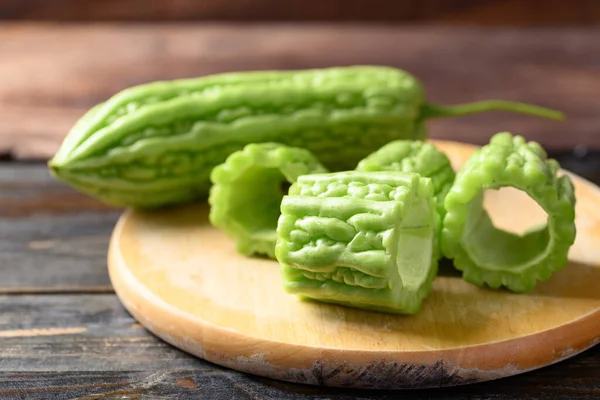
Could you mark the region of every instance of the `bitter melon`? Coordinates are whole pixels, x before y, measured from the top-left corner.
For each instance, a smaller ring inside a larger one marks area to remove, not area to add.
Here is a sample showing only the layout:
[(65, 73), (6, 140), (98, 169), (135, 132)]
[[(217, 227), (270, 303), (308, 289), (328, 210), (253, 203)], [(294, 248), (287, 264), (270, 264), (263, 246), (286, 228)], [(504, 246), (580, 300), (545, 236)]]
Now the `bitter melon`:
[(447, 193), (452, 185), (455, 178), (455, 172), (447, 155), (435, 147), (433, 143), (422, 141), (398, 140), (387, 144), (358, 163), (356, 170), (363, 171), (394, 171), (413, 172), (418, 173), (422, 176), (431, 178), (437, 202), (437, 209), (442, 219), (445, 213), (444, 202)]
[[(441, 240), (442, 250), (445, 256), (452, 259), (456, 268), (462, 271), (464, 280), (475, 285), (496, 288), (504, 287), (515, 292), (528, 292), (535, 288), (537, 281), (548, 279), (556, 271), (566, 267), (569, 248), (574, 242), (576, 234), (574, 186), (569, 176), (559, 174), (559, 163), (553, 159), (549, 159), (544, 149), (537, 142), (528, 142), (522, 137), (505, 131), (493, 136), (489, 144), (475, 151), (458, 173), (456, 179), (445, 200), (446, 215), (444, 219)], [(547, 224), (519, 235), (496, 228), (483, 206), (483, 191), (494, 190), (502, 187), (512, 187), (523, 191), (539, 204), (547, 214)]]
[(353, 66), (293, 71), (258, 71), (225, 73), (195, 78), (149, 83), (126, 89), (92, 109), (76, 123), (49, 164), (52, 175), (82, 192), (115, 206), (146, 208), (169, 206), (205, 198), (209, 193), (211, 169), (226, 159), (228, 155), (253, 142), (277, 142), (291, 146), (302, 147), (314, 153), (330, 171), (353, 169), (358, 161), (388, 142), (397, 139), (422, 139), (426, 137), (425, 121), (436, 116), (452, 116), (492, 110), (506, 110), (559, 119), (563, 114), (543, 108), (519, 103), (491, 101), (448, 107), (437, 106), (426, 102), (424, 90), (420, 82), (407, 72), (396, 68), (375, 66)]
[(279, 263), (285, 291), (299, 297), (371, 310), (405, 314), (417, 313), (428, 294), (437, 272), (439, 216), (435, 210), (434, 192), (431, 180), (415, 173), (349, 171), (300, 176), (283, 199), (277, 230), (276, 256)]
[(211, 179), (212, 185), (209, 196), (210, 212), (209, 216), (211, 224), (220, 229), (235, 240), (237, 251), (246, 255), (265, 255), (271, 258), (275, 258), (276, 231), (281, 201), (286, 191), (285, 187), (295, 182), (298, 176), (316, 173), (328, 172), (310, 152), (304, 149), (286, 146), (276, 143), (247, 144), (244, 149), (231, 154), (224, 163), (217, 166), (212, 170)]

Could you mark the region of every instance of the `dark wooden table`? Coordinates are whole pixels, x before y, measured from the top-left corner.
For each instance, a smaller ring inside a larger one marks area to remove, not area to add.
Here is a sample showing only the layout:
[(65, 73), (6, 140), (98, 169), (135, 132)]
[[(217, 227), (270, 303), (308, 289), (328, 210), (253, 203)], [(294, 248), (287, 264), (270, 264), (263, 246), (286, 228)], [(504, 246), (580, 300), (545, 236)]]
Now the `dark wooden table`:
[(76, 118), (88, 107), (127, 86), (149, 80), (196, 75), (224, 70), (267, 68), (302, 68), (335, 64), (376, 63), (406, 67), (422, 77), (435, 101), (455, 102), (497, 97), (535, 102), (565, 111), (570, 119), (562, 124), (500, 113), (432, 123), (432, 136), (482, 143), (496, 130), (516, 130), (543, 143), (568, 168), (600, 184), (600, 95), (600, 30), (554, 29), (517, 31), (499, 30), (459, 30), (347, 27), (336, 29), (326, 26), (181, 27), (167, 26), (35, 26), (21, 24), (0, 26), (0, 150), (4, 159), (0, 163), (0, 398), (54, 399), (89, 398), (151, 398), (262, 399), (463, 399), (600, 399), (600, 346), (554, 366), (511, 378), (457, 388), (399, 392), (351, 391), (295, 385), (246, 375), (196, 359), (156, 339), (128, 315), (113, 292), (106, 270), (106, 254), (109, 236), (121, 210), (107, 207), (50, 178), (44, 164)]

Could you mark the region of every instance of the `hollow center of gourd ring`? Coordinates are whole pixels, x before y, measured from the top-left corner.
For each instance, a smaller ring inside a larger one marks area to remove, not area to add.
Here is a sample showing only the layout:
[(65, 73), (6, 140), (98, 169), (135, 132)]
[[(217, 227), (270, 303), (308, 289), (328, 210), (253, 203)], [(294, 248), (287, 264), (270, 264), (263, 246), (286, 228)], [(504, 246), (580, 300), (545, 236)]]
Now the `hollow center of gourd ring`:
[(502, 187), (497, 190), (486, 190), (484, 193), (484, 207), (488, 212), (495, 227), (506, 231), (521, 235), (534, 228), (546, 224), (547, 215), (541, 206), (524, 192), (518, 189), (511, 187)]
[(427, 278), (431, 265), (432, 257), (434, 232), (431, 215), (433, 211), (426, 199), (417, 199), (413, 203), (407, 216), (402, 220), (398, 229), (396, 256), (396, 263), (403, 285), (411, 290), (418, 289)]
[(514, 188), (504, 187), (499, 189), (487, 190), (478, 194), (467, 206), (467, 213), (462, 240), (463, 246), (472, 259), (481, 266), (501, 266), (506, 268), (517, 267), (531, 263), (544, 256), (549, 247), (550, 237), (547, 227), (547, 215), (539, 205), (524, 192)]
[(277, 223), (280, 213), (280, 206), (284, 195), (287, 194), (287, 181), (281, 172), (276, 168), (253, 167), (249, 169), (237, 180), (236, 185), (244, 186), (248, 189), (238, 191), (239, 197), (236, 201), (237, 209), (234, 214), (241, 223), (255, 239), (263, 238), (267, 240), (274, 238), (276, 234)]

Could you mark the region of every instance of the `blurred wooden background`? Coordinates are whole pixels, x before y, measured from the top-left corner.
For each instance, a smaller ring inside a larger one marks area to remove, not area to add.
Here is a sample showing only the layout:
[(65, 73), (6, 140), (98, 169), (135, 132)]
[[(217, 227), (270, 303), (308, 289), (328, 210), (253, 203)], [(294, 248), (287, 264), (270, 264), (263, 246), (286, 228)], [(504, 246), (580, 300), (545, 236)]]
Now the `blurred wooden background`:
[(341, 21), (395, 23), (418, 23), (464, 25), (513, 25), (526, 26), (555, 25), (595, 25), (600, 23), (600, 1), (595, 0), (404, 0), (0, 0), (0, 19), (11, 20), (80, 21), (237, 21)]
[(53, 154), (74, 122), (91, 106), (130, 86), (156, 80), (183, 78), (221, 72), (257, 69), (295, 69), (357, 64), (391, 65), (408, 70), (424, 81), (430, 101), (448, 104), (495, 98), (529, 102), (565, 111), (568, 119), (562, 123), (508, 113), (488, 113), (466, 117), (431, 121), (430, 136), (482, 144), (499, 129), (520, 133), (558, 152), (584, 147), (600, 151), (600, 0), (413, 0), (39, 0), (0, 0), (0, 158), (45, 160)]

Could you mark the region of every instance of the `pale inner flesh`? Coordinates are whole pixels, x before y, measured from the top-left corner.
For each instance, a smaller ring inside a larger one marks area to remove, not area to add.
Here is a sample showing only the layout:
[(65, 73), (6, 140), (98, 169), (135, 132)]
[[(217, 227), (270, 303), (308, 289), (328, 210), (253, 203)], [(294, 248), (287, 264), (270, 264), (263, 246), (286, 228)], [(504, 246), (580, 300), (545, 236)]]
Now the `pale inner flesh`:
[(430, 205), (425, 198), (415, 200), (412, 205), (408, 215), (401, 221), (397, 241), (398, 246), (395, 257), (396, 266), (404, 287), (415, 290), (427, 279), (428, 273), (431, 266), (432, 258), (434, 229), (431, 216), (432, 211)]
[[(546, 215), (540, 207), (524, 207), (521, 202), (517, 203), (512, 201), (494, 209), (501, 210), (503, 214), (512, 213), (520, 217), (510, 220), (505, 216), (501, 217), (505, 229), (500, 229), (486, 210), (484, 200), (484, 193), (482, 190), (472, 201), (467, 204), (467, 214), (462, 239), (463, 247), (476, 264), (483, 267), (498, 268), (516, 268), (536, 262), (544, 257), (550, 246), (550, 234), (545, 220)], [(517, 209), (516, 203), (525, 208)], [(539, 213), (545, 217), (540, 221)], [(491, 193), (491, 197), (495, 197), (496, 193)], [(520, 195), (527, 195), (522, 191)], [(497, 201), (496, 198), (488, 201)], [(495, 191), (495, 188), (487, 191)], [(496, 217), (496, 221), (501, 219)]]
[(241, 190), (237, 191), (238, 197), (232, 202), (233, 214), (245, 228), (250, 236), (256, 240), (266, 239), (267, 240), (274, 239), (276, 235), (277, 222), (280, 214), (280, 206), (284, 193), (282, 190), (282, 184), (287, 182), (282, 173), (276, 168), (251, 167), (241, 177), (237, 179), (236, 185), (240, 187), (247, 186), (249, 190)]

